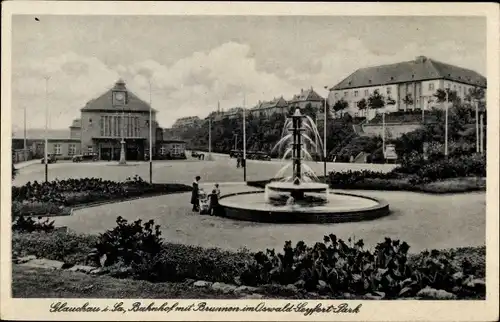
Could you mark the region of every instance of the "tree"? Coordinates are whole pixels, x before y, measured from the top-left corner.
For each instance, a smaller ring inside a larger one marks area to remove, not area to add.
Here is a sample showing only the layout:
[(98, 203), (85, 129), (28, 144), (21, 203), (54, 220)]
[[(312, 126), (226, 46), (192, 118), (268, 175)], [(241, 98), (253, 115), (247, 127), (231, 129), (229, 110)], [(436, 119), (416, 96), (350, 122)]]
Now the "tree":
[(437, 103), (441, 103), (446, 101), (446, 95), (448, 92), (448, 102), (456, 103), (459, 104), (460, 102), (460, 97), (458, 97), (457, 92), (449, 89), (448, 87), (446, 90), (440, 89), (439, 88), (433, 96), (436, 97)]
[(363, 100), (358, 101), (357, 106), (360, 111), (364, 112), (364, 113), (366, 116), (367, 102), (365, 98), (361, 99)]
[(310, 116), (313, 119), (315, 119), (317, 111), (313, 108), (311, 103), (307, 103), (307, 104), (301, 112), (302, 112), (302, 114)]
[(335, 113), (342, 111), (348, 108), (349, 105), (348, 102), (342, 99), (340, 99), (334, 104), (333, 109)]
[(412, 97), (411, 93), (409, 93), (402, 99), (404, 100), (402, 100), (404, 104), (409, 105), (413, 105), (414, 103), (414, 101)]
[(385, 101), (384, 97), (380, 94), (378, 90), (376, 90), (369, 96), (368, 101), (368, 107), (371, 109), (375, 109), (377, 112), (378, 114), (378, 109), (383, 108), (385, 105)]

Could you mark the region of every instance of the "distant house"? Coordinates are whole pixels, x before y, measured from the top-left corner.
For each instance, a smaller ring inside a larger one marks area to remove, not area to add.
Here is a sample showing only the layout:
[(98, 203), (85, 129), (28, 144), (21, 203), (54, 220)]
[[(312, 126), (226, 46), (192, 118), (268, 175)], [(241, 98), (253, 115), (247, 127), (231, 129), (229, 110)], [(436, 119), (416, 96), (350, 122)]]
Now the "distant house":
[(288, 103), (282, 96), (269, 101), (260, 102), (256, 106), (249, 110), (251, 114), (257, 116), (269, 116), (275, 113), (284, 114), (288, 113)]
[(302, 89), (301, 90), (300, 94), (294, 95), (292, 99), (288, 102), (290, 107), (294, 109), (294, 108), (298, 107), (302, 109), (309, 105), (317, 111), (323, 110), (324, 106), (324, 98), (322, 97), (312, 88), (306, 90)]

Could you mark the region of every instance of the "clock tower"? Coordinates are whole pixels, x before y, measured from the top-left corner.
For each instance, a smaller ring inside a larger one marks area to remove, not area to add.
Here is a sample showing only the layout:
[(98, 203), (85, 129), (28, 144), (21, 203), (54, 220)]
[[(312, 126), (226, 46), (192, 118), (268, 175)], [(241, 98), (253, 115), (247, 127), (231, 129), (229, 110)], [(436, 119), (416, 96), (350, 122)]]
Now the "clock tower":
[(124, 113), (124, 109), (128, 102), (128, 92), (125, 86), (125, 82), (121, 79), (116, 82), (114, 87), (112, 90), (112, 104), (115, 109), (121, 108), (122, 110), (121, 133), (121, 140), (120, 145), (121, 143), (120, 157), (119, 164), (126, 165), (126, 146), (124, 130), (125, 122)]

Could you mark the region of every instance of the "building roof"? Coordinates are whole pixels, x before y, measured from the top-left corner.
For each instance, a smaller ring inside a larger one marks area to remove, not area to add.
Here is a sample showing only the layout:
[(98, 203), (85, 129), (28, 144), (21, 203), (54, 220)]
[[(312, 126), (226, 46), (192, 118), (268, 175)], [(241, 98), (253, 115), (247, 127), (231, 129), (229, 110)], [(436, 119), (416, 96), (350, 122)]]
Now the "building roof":
[(323, 97), (322, 97), (311, 87), (310, 89), (306, 89), (306, 90), (301, 89), (301, 90), (300, 94), (296, 95), (295, 94), (290, 102), (294, 103), (295, 102), (314, 101), (323, 101)]
[[(118, 80), (115, 84), (113, 88), (111, 88), (101, 95), (96, 98), (89, 101), (86, 104), (81, 110), (84, 111), (110, 111), (141, 112), (149, 112), (150, 106), (149, 104), (142, 100), (132, 92), (127, 89), (124, 80)], [(113, 90), (126, 90), (128, 94), (128, 103), (124, 106), (117, 107), (113, 107), (112, 102), (112, 94)], [(152, 109), (153, 113), (157, 110)]]
[(423, 56), (419, 56), (415, 60), (386, 65), (363, 68), (357, 70), (332, 88), (329, 90), (336, 90), (392, 84), (404, 82), (419, 81), (437, 79), (446, 79), (474, 86), (486, 87), (486, 78), (475, 71), (440, 62)]
[(274, 98), (273, 100), (269, 101), (260, 102), (253, 108), (256, 109), (267, 109), (277, 107), (283, 107), (287, 106), (287, 103), (282, 96), (279, 98)]

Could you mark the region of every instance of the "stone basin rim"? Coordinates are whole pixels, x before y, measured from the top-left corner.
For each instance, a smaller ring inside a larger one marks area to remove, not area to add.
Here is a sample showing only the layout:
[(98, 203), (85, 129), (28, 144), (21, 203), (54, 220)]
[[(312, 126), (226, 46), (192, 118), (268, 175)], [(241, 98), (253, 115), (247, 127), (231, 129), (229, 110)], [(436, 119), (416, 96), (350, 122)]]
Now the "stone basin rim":
[[(333, 209), (322, 211), (311, 211), (308, 213), (313, 213), (324, 214), (329, 213), (333, 214), (340, 213), (350, 213), (367, 212), (379, 210), (386, 208), (389, 212), (389, 203), (383, 199), (367, 196), (349, 193), (339, 192), (329, 192), (329, 194), (333, 194), (337, 195), (354, 197), (371, 200), (378, 204), (368, 207), (358, 208), (351, 210), (337, 210)], [(225, 208), (231, 208), (240, 210), (244, 210), (260, 212), (265, 212), (267, 211), (253, 209), (249, 207), (238, 206), (230, 205), (225, 205), (221, 202), (226, 198), (234, 196), (250, 194), (264, 194), (264, 191), (248, 191), (246, 192), (241, 192), (224, 195), (220, 198), (221, 206)], [(277, 209), (268, 212), (273, 213), (292, 213), (288, 210), (281, 210)]]

